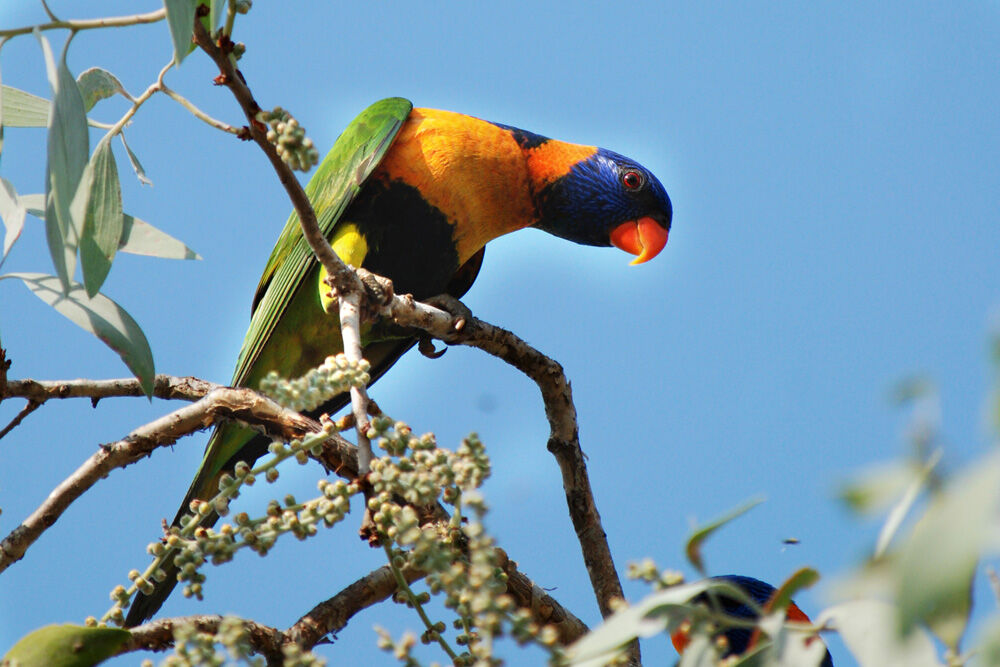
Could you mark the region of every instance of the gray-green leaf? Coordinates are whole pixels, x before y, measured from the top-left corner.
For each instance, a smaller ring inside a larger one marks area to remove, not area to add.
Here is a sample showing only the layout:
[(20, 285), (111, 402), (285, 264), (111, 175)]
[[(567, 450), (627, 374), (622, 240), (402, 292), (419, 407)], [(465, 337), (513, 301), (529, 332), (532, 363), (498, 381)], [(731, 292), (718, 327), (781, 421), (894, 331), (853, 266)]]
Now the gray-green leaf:
[(174, 60), (179, 65), (182, 61), (193, 49), (192, 38), (196, 7), (197, 3), (190, 0), (163, 0), (174, 48)]
[(69, 43), (65, 47), (59, 65), (55, 66), (47, 39), (36, 31), (45, 56), (47, 70), (54, 94), (47, 141), (48, 153), (46, 187), (46, 236), (56, 270), (65, 290), (69, 290), (75, 268), (76, 252), (79, 240), (79, 229), (71, 216), (70, 207), (89, 156), (89, 139), (83, 101), (75, 80), (66, 65), (65, 58)]
[(8, 127), (46, 127), (48, 123), (49, 111), (49, 101), (43, 98), (10, 86), (3, 85), (2, 110), (3, 124)]
[(3, 658), (3, 665), (11, 664), (20, 667), (89, 667), (97, 664), (116, 654), (121, 647), (130, 638), (130, 633), (123, 629), (88, 627), (65, 624), (45, 626), (25, 636), (14, 645)]
[(37, 296), (80, 327), (92, 333), (119, 354), (123, 361), (139, 380), (146, 395), (151, 397), (155, 372), (153, 358), (147, 339), (139, 326), (127, 312), (106, 296), (99, 294), (92, 298), (88, 296), (84, 287), (78, 283), (72, 282), (69, 289), (64, 292), (60, 289), (60, 281), (57, 277), (32, 273), (12, 273), (0, 277), (0, 279), (19, 278)]
[(1000, 454), (992, 454), (979, 461), (951, 481), (944, 490), (933, 498), (925, 514), (914, 527), (912, 534), (899, 548), (899, 568), (897, 580), (901, 628), (908, 633), (921, 623), (926, 623), (949, 647), (956, 649), (966, 626), (971, 602), (971, 582), (980, 558), (995, 551), (998, 543), (998, 520), (1000, 516)]
[(108, 71), (98, 67), (93, 67), (81, 73), (77, 78), (77, 84), (80, 90), (85, 110), (89, 112), (99, 100), (110, 98), (117, 93), (129, 97), (118, 79)]
[(18, 238), (22, 230), (25, 217), (27, 212), (25, 207), (20, 201), (12, 184), (5, 179), (0, 178), (0, 216), (5, 226), (5, 231), (2, 255), (0, 255), (0, 265), (5, 259), (13, 244)]
[(917, 627), (905, 639), (898, 636), (897, 611), (891, 604), (874, 600), (856, 600), (837, 605), (826, 610), (814, 622), (820, 626), (830, 624), (836, 629), (861, 667), (938, 667), (942, 664), (938, 659), (933, 641), (923, 628)]
[(170, 259), (200, 260), (202, 257), (182, 242), (143, 220), (124, 214), (124, 224), (119, 249), (124, 252)]
[[(201, 256), (181, 241), (145, 221), (123, 213), (123, 226), (118, 248), (121, 252), (169, 259), (200, 260)], [(20, 195), (19, 200), (29, 214), (44, 219), (44, 196), (40, 194)]]
[(123, 224), (122, 199), (117, 168), (110, 145), (110, 137), (106, 137), (98, 145), (85, 169), (72, 205), (72, 217), (78, 224), (82, 220), (82, 231), (80, 239), (80, 258), (87, 294), (92, 297), (97, 294), (109, 271), (122, 234)]
[(147, 176), (140, 162), (127, 143), (124, 132), (123, 130), (119, 135), (121, 142), (125, 149), (131, 165), (136, 174), (137, 177), (142, 184), (151, 186), (154, 184)]

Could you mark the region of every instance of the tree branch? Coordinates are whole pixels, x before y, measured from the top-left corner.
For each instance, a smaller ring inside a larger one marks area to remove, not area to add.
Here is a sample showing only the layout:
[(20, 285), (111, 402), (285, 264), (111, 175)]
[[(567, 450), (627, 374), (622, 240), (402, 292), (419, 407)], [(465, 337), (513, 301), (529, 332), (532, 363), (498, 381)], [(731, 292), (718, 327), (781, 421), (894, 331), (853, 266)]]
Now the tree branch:
[(569, 383), (560, 364), (542, 354), (511, 332), (473, 317), (455, 318), (442, 311), (404, 296), (394, 298), (385, 311), (400, 325), (420, 328), (450, 344), (461, 344), (479, 348), (517, 368), (535, 381), (541, 391), (550, 428), (548, 448), (556, 458), (561, 470), (568, 507), (602, 615), (606, 617), (612, 613), (612, 600), (623, 598), (623, 593), (592, 493), (584, 455), (580, 446), (575, 408)]
[(52, 491), (42, 504), (0, 543), (0, 573), (21, 558), (42, 533), (58, 519), (71, 503), (114, 469), (127, 466), (150, 454), (157, 447), (174, 443), (182, 436), (208, 427), (221, 419), (235, 419), (279, 439), (288, 440), (321, 428), (314, 420), (282, 407), (270, 399), (252, 390), (217, 387), (197, 401), (134, 430), (120, 441), (104, 445)]
[[(200, 632), (214, 634), (218, 633), (223, 617), (218, 615), (196, 615), (192, 616), (161, 619), (150, 622), (130, 630), (131, 637), (120, 650), (119, 654), (129, 653), (139, 650), (164, 651), (174, 645), (174, 629), (182, 625), (192, 625)], [(282, 646), (285, 642), (285, 634), (274, 628), (241, 618), (244, 627), (249, 635), (248, 640), (255, 650), (266, 658), (269, 665), (283, 663)]]
[(23, 420), (26, 417), (38, 408), (42, 404), (34, 400), (29, 399), (25, 406), (0, 432), (0, 440), (20, 424)]
[[(21, 397), (42, 404), (51, 399), (90, 398), (95, 405), (102, 398), (119, 397), (135, 397), (146, 396), (139, 382), (136, 378), (122, 378), (120, 379), (98, 380), (81, 379), (49, 381), (38, 381), (30, 379), (18, 380), (9, 380), (0, 392), (0, 399)], [(181, 377), (159, 374), (154, 377), (153, 395), (158, 398), (171, 400), (175, 399), (196, 401), (221, 385), (192, 377)]]
[[(111, 27), (120, 27), (157, 22), (164, 19), (166, 15), (165, 8), (148, 13), (125, 16), (91, 19), (63, 20), (53, 20), (47, 23), (6, 30), (0, 30), (0, 37), (11, 37), (22, 34), (28, 34), (37, 29), (41, 31), (56, 29), (67, 29), (75, 31)], [(46, 6), (46, 11), (51, 18), (51, 14)]]

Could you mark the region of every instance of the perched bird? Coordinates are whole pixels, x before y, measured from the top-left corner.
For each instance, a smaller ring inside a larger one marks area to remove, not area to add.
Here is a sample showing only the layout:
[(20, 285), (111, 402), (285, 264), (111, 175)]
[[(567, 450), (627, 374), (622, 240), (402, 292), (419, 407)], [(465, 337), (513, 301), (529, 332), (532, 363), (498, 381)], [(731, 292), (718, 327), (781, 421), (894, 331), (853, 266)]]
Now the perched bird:
[[(530, 132), (452, 112), (415, 108), (406, 99), (390, 98), (371, 105), (346, 128), (306, 188), (322, 230), (343, 262), (392, 279), (396, 293), (410, 293), (418, 300), (445, 293), (460, 298), (470, 287), (482, 265), (485, 243), (509, 232), (532, 226), (581, 244), (617, 247), (637, 256), (632, 264), (648, 261), (666, 244), (672, 215), (670, 198), (655, 176), (635, 161), (608, 150), (552, 140)], [(303, 237), (297, 216), (293, 211), (271, 254), (254, 297), (251, 320), (231, 384), (258, 388), (260, 380), (274, 369), (283, 377), (299, 376), (342, 349), (336, 308), (323, 281), (325, 274)], [(173, 522), (177, 524), (194, 499), (208, 499), (217, 492), (219, 478), (242, 460), (251, 463), (266, 452), (268, 438), (232, 423), (219, 425), (209, 440), (202, 464)], [(375, 380), (415, 343), (415, 339), (381, 336), (377, 325), (368, 329), (362, 343)], [(176, 583), (173, 563), (166, 566), (168, 577), (149, 596), (138, 594), (127, 615), (126, 626), (137, 625), (154, 614)], [(332, 413), (350, 400), (345, 394), (322, 406), (315, 414)]]
[[(767, 583), (751, 577), (736, 575), (722, 575), (711, 579), (726, 581), (745, 591), (761, 608), (768, 604), (778, 590)], [(731, 627), (720, 633), (727, 641), (727, 646), (721, 657), (738, 656), (753, 648), (753, 644), (756, 640), (757, 629), (749, 628)], [(742, 601), (726, 595), (720, 592), (716, 597), (720, 606), (719, 611), (734, 617), (754, 620), (758, 618), (757, 611)], [(678, 653), (683, 653), (690, 641), (689, 628), (683, 627), (671, 635), (672, 642)], [(790, 621), (806, 623), (811, 622), (807, 615), (793, 602), (787, 607), (786, 618)], [(691, 601), (696, 603), (709, 604), (709, 596), (702, 592)], [(834, 667), (828, 650), (820, 667)], [(807, 641), (821, 641), (815, 637)]]

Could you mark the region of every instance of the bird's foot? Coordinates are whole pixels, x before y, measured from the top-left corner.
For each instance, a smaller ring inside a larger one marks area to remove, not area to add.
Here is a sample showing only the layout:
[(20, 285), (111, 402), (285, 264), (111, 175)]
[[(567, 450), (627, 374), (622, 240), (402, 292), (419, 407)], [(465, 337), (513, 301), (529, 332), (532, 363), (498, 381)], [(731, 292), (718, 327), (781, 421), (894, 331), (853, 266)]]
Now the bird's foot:
[[(444, 311), (452, 316), (452, 330), (456, 333), (460, 333), (464, 328), (466, 324), (473, 316), (470, 309), (458, 299), (448, 294), (440, 294), (424, 300), (424, 303)], [(419, 337), (418, 349), (423, 356), (433, 359), (441, 358), (448, 348), (436, 349), (432, 337), (425, 333)]]
[(395, 294), (393, 284), (390, 279), (375, 274), (362, 268), (357, 268), (356, 273), (364, 288), (365, 292), (361, 312), (362, 320), (375, 320), (382, 309), (390, 303)]

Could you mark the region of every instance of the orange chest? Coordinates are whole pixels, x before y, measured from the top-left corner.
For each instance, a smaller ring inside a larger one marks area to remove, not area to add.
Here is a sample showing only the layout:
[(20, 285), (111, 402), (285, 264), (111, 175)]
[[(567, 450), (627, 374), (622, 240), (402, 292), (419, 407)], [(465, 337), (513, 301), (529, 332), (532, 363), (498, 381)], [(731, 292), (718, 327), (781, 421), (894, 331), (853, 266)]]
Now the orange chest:
[(426, 202), (441, 211), (453, 227), (453, 237), (460, 266), (492, 239), (532, 224), (537, 217), (525, 155), (510, 133), (485, 121), (450, 112), (414, 108), (374, 177), (401, 181), (417, 189)]

